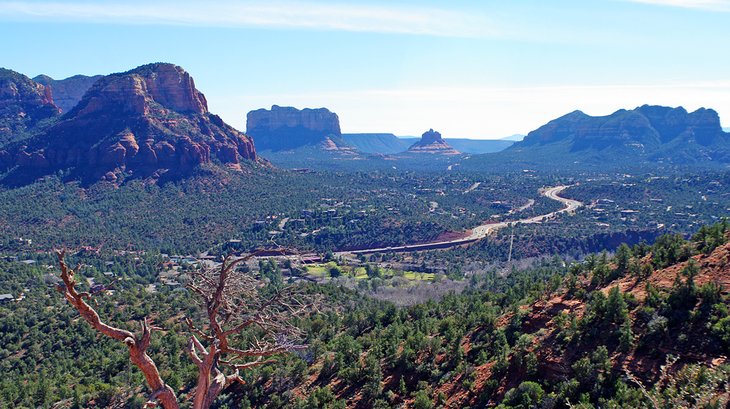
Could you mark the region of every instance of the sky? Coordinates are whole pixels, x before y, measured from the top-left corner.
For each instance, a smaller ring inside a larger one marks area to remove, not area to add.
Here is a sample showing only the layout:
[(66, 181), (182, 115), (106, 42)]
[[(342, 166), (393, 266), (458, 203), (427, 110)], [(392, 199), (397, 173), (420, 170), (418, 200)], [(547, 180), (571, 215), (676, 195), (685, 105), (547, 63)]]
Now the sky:
[(243, 131), (247, 111), (276, 105), (314, 108), (325, 107), (338, 114), (343, 132), (386, 132), (406, 136), (419, 135), (431, 127), (449, 138), (496, 139), (518, 133), (524, 134), (555, 118), (578, 109), (595, 116), (648, 104), (716, 109), (724, 126), (730, 127), (730, 0), (448, 0), (332, 1), (328, 0), (178, 1), (132, 0), (0, 1), (0, 65), (33, 77), (41, 73), (59, 79), (78, 74), (94, 75), (125, 71), (146, 63), (162, 61), (180, 65), (192, 75), (198, 89), (205, 94), (211, 111)]

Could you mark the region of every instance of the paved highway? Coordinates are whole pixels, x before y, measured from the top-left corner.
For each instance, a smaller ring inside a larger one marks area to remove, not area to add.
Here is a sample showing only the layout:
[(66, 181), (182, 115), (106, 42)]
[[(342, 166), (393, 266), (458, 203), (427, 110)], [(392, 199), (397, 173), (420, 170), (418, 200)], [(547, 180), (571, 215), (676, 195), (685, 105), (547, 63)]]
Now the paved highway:
[(348, 254), (365, 254), (389, 252), (397, 252), (414, 251), (435, 249), (452, 247), (472, 243), (484, 239), (490, 234), (498, 230), (509, 226), (516, 223), (529, 224), (539, 223), (549, 219), (561, 213), (573, 213), (577, 209), (583, 205), (581, 202), (571, 199), (561, 197), (559, 194), (570, 186), (556, 186), (545, 189), (540, 193), (546, 197), (561, 202), (564, 206), (562, 209), (542, 215), (532, 217), (508, 222), (486, 223), (473, 228), (468, 236), (459, 239), (390, 247), (358, 250), (334, 253), (340, 256)]

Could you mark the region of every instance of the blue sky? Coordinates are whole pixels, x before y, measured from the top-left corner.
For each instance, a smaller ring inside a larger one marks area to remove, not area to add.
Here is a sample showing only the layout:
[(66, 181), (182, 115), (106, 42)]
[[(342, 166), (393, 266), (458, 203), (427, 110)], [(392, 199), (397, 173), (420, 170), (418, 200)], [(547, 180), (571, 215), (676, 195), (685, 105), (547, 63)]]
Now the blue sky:
[(124, 71), (149, 62), (162, 61), (178, 64), (191, 73), (209, 101), (210, 109), (238, 128), (245, 129), (245, 112), (274, 104), (301, 107), (327, 107), (339, 114), (344, 132), (391, 132), (401, 135), (417, 135), (429, 128), (440, 130), (445, 137), (497, 138), (517, 133), (525, 133), (558, 116), (577, 109), (599, 116), (646, 103), (696, 108), (711, 107), (718, 111), (725, 127), (730, 125), (730, 0), (578, 0), (534, 1), (515, 0), (387, 1), (380, 2), (312, 0), (304, 1), (96, 1), (0, 1), (0, 65), (33, 76), (43, 73), (58, 78)]

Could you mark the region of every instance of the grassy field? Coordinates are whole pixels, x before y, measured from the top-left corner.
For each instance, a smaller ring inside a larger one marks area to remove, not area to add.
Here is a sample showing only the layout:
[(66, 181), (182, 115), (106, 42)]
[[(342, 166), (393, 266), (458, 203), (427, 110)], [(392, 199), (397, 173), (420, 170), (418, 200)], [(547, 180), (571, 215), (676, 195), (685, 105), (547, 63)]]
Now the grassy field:
[[(358, 280), (368, 279), (365, 267), (341, 266), (334, 262), (327, 263), (310, 265), (305, 267), (306, 273), (317, 278), (330, 278), (332, 269), (337, 269), (341, 271), (341, 275), (352, 277)], [(403, 277), (411, 281), (434, 281), (435, 273), (425, 273), (413, 271), (401, 271), (388, 268), (379, 268), (382, 278), (387, 279), (395, 277)]]

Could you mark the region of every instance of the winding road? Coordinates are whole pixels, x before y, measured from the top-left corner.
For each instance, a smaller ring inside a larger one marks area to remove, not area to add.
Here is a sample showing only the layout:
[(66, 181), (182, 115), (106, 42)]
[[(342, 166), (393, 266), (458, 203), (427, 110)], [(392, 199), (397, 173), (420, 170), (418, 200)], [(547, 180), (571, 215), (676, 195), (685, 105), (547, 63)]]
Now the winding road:
[(542, 215), (532, 217), (518, 220), (492, 223), (486, 223), (473, 228), (468, 236), (461, 238), (452, 240), (388, 247), (338, 252), (334, 254), (340, 256), (348, 254), (366, 254), (390, 252), (400, 252), (439, 249), (458, 246), (475, 242), (484, 239), (490, 234), (498, 230), (517, 223), (524, 224), (533, 224), (542, 222), (562, 213), (572, 213), (584, 204), (579, 201), (562, 197), (559, 194), (570, 186), (561, 185), (553, 187), (547, 188), (540, 193), (550, 199), (561, 202), (564, 206), (562, 209)]

